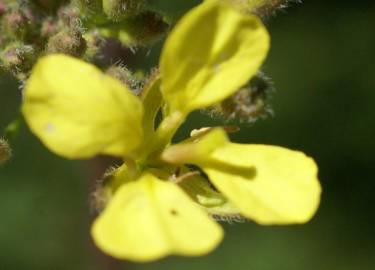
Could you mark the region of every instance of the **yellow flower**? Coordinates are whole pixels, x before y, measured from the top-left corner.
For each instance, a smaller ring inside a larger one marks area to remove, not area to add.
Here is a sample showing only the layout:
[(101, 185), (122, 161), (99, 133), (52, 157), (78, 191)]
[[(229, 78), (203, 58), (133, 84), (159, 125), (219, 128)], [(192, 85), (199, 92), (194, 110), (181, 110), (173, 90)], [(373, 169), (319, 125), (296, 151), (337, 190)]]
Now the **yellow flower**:
[[(106, 154), (124, 158), (124, 165), (116, 170), (103, 188), (103, 194), (109, 199), (104, 209), (92, 226), (92, 235), (97, 245), (105, 252), (117, 258), (144, 261), (154, 260), (170, 254), (191, 256), (207, 254), (218, 245), (223, 235), (222, 229), (211, 217), (231, 217), (242, 216), (251, 219), (260, 224), (279, 224), (302, 223), (308, 221), (315, 212), (319, 203), (320, 187), (317, 177), (317, 168), (313, 160), (302, 153), (274, 146), (237, 144), (229, 142), (226, 133), (220, 128), (199, 130), (192, 133), (192, 137), (180, 143), (170, 145), (173, 135), (191, 111), (222, 101), (244, 85), (259, 69), (269, 49), (269, 35), (257, 17), (244, 15), (215, 1), (207, 1), (191, 11), (177, 24), (165, 43), (160, 60), (160, 76), (156, 76), (144, 89), (140, 98), (136, 97), (118, 81), (104, 74), (94, 66), (64, 55), (52, 55), (41, 59), (34, 68), (26, 86), (23, 113), (31, 129), (51, 151), (68, 158), (88, 158), (98, 154)], [(194, 164), (204, 171), (206, 178), (183, 164)], [(155, 128), (155, 116), (161, 108), (163, 115), (163, 121)]]

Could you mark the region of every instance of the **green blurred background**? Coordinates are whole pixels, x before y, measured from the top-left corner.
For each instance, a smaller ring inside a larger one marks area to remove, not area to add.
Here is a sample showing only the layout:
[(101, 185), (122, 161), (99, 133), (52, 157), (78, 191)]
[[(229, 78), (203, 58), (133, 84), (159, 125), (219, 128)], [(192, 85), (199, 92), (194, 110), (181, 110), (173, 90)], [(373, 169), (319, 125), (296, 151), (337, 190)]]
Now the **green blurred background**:
[[(261, 227), (251, 222), (230, 224), (224, 224), (226, 236), (220, 247), (208, 256), (197, 258), (171, 257), (151, 264), (137, 264), (115, 261), (97, 251), (90, 240), (89, 229), (92, 216), (89, 209), (89, 194), (95, 179), (103, 170), (103, 161), (68, 161), (52, 154), (24, 127), (13, 143), (14, 157), (8, 164), (0, 169), (0, 270), (63, 270), (168, 269), (263, 270), (368, 270), (375, 269), (375, 216), (373, 208), (375, 200), (374, 158), (375, 148), (375, 76), (374, 71), (375, 51), (375, 5), (370, 1), (331, 1), (315, 0), (296, 5), (266, 22), (272, 37), (272, 49), (263, 70), (273, 78), (277, 91), (272, 98), (275, 116), (243, 127), (240, 133), (232, 136), (233, 140), (241, 142), (274, 144), (304, 151), (315, 158), (320, 168), (320, 177), (324, 192), (319, 212), (309, 224), (300, 226), (272, 227)], [(17, 83), (9, 78), (0, 78), (0, 129), (17, 116), (17, 108), (21, 98)], [(180, 15), (199, 1), (154, 1), (161, 7)], [(189, 125), (185, 125), (182, 134), (191, 128), (207, 124), (208, 118), (195, 113)], [(151, 54), (142, 63), (152, 64), (157, 62), (156, 57), (161, 44), (152, 47)]]

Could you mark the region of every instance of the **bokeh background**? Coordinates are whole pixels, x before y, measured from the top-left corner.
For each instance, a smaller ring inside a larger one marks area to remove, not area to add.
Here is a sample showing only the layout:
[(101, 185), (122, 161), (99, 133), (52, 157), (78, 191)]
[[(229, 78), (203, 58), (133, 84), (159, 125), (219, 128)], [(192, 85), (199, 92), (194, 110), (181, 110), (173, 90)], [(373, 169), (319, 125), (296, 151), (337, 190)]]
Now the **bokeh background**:
[[(272, 97), (275, 116), (251, 125), (243, 125), (240, 133), (231, 137), (237, 142), (274, 144), (304, 151), (315, 158), (320, 168), (319, 174), (324, 191), (319, 212), (309, 224), (300, 226), (272, 227), (261, 227), (251, 222), (224, 224), (227, 237), (218, 249), (206, 257), (194, 258), (171, 257), (154, 263), (142, 264), (115, 261), (95, 249), (90, 240), (89, 230), (92, 217), (89, 208), (89, 194), (95, 179), (103, 169), (103, 160), (85, 161), (68, 161), (52, 154), (24, 127), (13, 142), (14, 158), (5, 166), (0, 168), (0, 270), (77, 270), (158, 269), (273, 270), (375, 270), (375, 216), (374, 211), (375, 177), (375, 76), (374, 72), (375, 52), (375, 6), (372, 1), (333, 1), (315, 0), (296, 5), (266, 22), (272, 37), (272, 49), (263, 70), (273, 78), (277, 90)], [(20, 103), (20, 94), (17, 83), (9, 78), (1, 77), (0, 82), (0, 129), (17, 116), (17, 109)], [(198, 1), (159, 1), (154, 3), (178, 16), (195, 5)], [(156, 44), (148, 57), (143, 51), (137, 53), (138, 65), (150, 66), (156, 63), (160, 44)], [(207, 124), (210, 119), (195, 113), (180, 134), (184, 134), (191, 128)], [(134, 63), (134, 55), (129, 61)]]

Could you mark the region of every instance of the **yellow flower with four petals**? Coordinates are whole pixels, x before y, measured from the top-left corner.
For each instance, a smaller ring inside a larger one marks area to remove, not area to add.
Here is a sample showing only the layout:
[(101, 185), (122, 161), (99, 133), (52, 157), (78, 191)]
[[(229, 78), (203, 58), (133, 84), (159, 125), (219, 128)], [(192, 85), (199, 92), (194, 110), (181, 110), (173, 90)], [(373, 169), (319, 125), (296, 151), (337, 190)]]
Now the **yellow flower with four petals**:
[[(140, 97), (134, 96), (123, 84), (103, 73), (93, 65), (64, 55), (52, 55), (39, 59), (26, 85), (22, 111), (31, 129), (49, 149), (61, 156), (72, 159), (89, 158), (100, 153), (123, 158), (124, 164), (116, 170), (103, 188), (103, 192), (108, 199), (104, 209), (92, 225), (92, 235), (96, 244), (105, 252), (117, 258), (139, 261), (149, 261), (171, 254), (193, 256), (206, 254), (216, 247), (223, 238), (222, 228), (211, 218), (243, 216), (263, 225), (277, 224), (303, 223), (310, 219), (318, 207), (321, 189), (317, 177), (317, 168), (314, 161), (300, 152), (274, 146), (231, 143), (222, 128), (205, 129), (193, 132), (191, 138), (176, 144), (171, 144), (172, 137), (190, 112), (219, 102), (236, 92), (258, 71), (269, 49), (269, 36), (258, 17), (243, 14), (215, 1), (206, 1), (185, 15), (170, 34), (162, 51), (160, 63), (160, 74), (146, 85)], [(159, 125), (155, 126), (155, 117), (161, 109), (163, 118)], [(190, 165), (194, 165), (204, 171), (203, 175), (191, 169)]]

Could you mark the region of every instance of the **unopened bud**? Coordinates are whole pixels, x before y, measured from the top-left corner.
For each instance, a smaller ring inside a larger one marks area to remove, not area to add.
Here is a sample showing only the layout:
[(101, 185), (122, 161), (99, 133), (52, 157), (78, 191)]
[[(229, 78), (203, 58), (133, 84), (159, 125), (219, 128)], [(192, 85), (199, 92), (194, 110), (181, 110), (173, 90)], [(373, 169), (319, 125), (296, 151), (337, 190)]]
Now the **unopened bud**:
[(111, 77), (115, 78), (120, 81), (128, 87), (135, 95), (139, 94), (143, 86), (143, 81), (138, 78), (129, 70), (125, 67), (121, 65), (114, 65), (116, 66), (112, 66), (107, 69), (106, 74), (110, 75)]
[(86, 42), (81, 33), (77, 31), (63, 30), (51, 37), (48, 41), (47, 48), (46, 50), (48, 54), (57, 53), (61, 53), (71, 55), (76, 57), (80, 57), (85, 53), (86, 47)]
[(169, 28), (169, 24), (166, 22), (162, 16), (154, 12), (146, 12), (134, 17), (129, 19), (123, 29), (125, 34), (121, 36), (121, 42), (125, 45), (130, 47), (135, 46), (141, 46), (149, 44), (159, 39), (162, 35), (166, 33)]
[(48, 38), (54, 35), (58, 31), (58, 27), (57, 23), (52, 19), (54, 18), (46, 18), (42, 23), (40, 33), (41, 37), (46, 38)]
[(273, 88), (272, 83), (269, 78), (262, 73), (259, 73), (251, 79), (249, 83), (234, 94), (223, 101), (219, 104), (210, 109), (210, 113), (214, 116), (222, 117), (225, 121), (238, 121), (242, 123), (251, 123), (260, 118), (264, 118), (272, 113), (272, 109), (269, 103), (270, 95)]
[(2, 17), (2, 22), (1, 22), (3, 29), (2, 35), (5, 35), (9, 37), (24, 40), (30, 40), (35, 34), (37, 30), (36, 25), (39, 17), (36, 11), (29, 6), (25, 5), (15, 4), (8, 9), (6, 13)]
[(101, 51), (101, 50), (105, 45), (105, 39), (101, 36), (99, 32), (95, 30), (92, 31), (84, 34), (84, 39), (86, 40), (87, 48), (84, 57), (84, 59), (89, 60), (91, 60), (95, 58)]
[(28, 72), (31, 68), (35, 58), (35, 51), (32, 45), (26, 45), (18, 43), (14, 43), (9, 45), (1, 52), (0, 57), (1, 63), (2, 68), (16, 76), (21, 75)]
[(10, 147), (7, 141), (1, 138), (0, 139), (0, 165), (2, 165), (9, 160), (12, 154), (12, 152)]
[(5, 31), (8, 35), (15, 36), (19, 38), (22, 38), (25, 34), (28, 28), (28, 22), (26, 17), (20, 9), (14, 9), (16, 10), (12, 10), (5, 15), (2, 21), (2, 24)]
[(70, 6), (61, 7), (58, 11), (58, 17), (63, 24), (69, 28), (76, 30), (81, 30), (81, 22), (79, 9), (73, 6), (69, 5)]
[(103, 8), (104, 12), (110, 19), (114, 21), (118, 21), (122, 19), (137, 15), (142, 12), (145, 6), (145, 0), (103, 0)]

